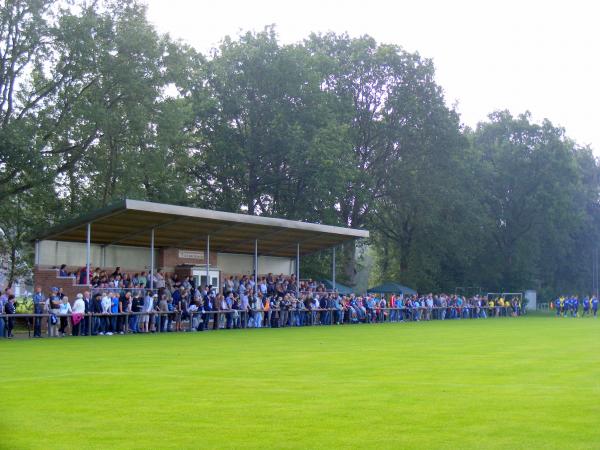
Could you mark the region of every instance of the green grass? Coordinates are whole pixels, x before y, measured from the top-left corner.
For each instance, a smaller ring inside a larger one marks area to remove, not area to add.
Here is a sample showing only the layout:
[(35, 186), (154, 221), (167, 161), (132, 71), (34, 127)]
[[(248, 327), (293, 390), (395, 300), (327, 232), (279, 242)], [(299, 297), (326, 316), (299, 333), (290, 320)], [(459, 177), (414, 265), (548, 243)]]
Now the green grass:
[(531, 317), (504, 319), (289, 329), (238, 330), (207, 333), (0, 341), (0, 448), (12, 449), (47, 448), (345, 448), (524, 448), (533, 449), (600, 448), (600, 320)]

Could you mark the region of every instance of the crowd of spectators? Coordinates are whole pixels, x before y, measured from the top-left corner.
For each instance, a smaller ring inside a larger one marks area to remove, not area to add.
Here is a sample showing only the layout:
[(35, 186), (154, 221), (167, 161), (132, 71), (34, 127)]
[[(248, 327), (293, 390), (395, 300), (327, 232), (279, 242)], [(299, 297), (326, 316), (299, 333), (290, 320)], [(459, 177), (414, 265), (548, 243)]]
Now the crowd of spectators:
[[(294, 275), (290, 276), (268, 274), (257, 279), (247, 275), (225, 277), (221, 286), (196, 286), (194, 277), (180, 277), (176, 274), (167, 276), (159, 269), (154, 274), (143, 272), (132, 274), (123, 273), (118, 266), (111, 274), (98, 268), (90, 275), (91, 289), (78, 293), (72, 301), (57, 287), (46, 293), (38, 286), (33, 297), (33, 313), (41, 315), (33, 319), (33, 337), (41, 337), (44, 322), (49, 336), (108, 335), (116, 334), (184, 331), (199, 331), (224, 328), (296, 327), (300, 326), (461, 319), (484, 319), (489, 317), (518, 316), (523, 313), (520, 299), (488, 298), (484, 296), (465, 297), (460, 295), (435, 294), (407, 296), (399, 295), (346, 295), (326, 290), (324, 285), (312, 280), (301, 280), (299, 286)], [(14, 298), (8, 288), (0, 298), (0, 305), (6, 314), (0, 325), (3, 336), (12, 337)], [(85, 272), (69, 273), (61, 266), (59, 276), (86, 277)]]

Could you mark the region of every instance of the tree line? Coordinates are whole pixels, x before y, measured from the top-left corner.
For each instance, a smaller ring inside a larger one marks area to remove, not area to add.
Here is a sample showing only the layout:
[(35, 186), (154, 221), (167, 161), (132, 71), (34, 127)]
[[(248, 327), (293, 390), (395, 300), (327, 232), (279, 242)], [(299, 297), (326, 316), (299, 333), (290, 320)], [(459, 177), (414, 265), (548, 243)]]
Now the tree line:
[[(398, 46), (378, 43), (372, 37), (317, 32), (294, 44), (281, 44), (273, 27), (225, 38), (208, 55), (158, 32), (147, 20), (145, 6), (133, 0), (63, 3), (47, 0), (10, 0), (0, 5), (0, 246), (10, 281), (31, 271), (31, 235), (51, 224), (125, 197), (368, 229), (372, 232), (369, 248), (375, 256), (374, 281), (398, 280), (421, 291), (453, 291), (458, 285), (507, 290), (533, 288), (549, 295), (557, 291), (589, 291), (592, 287), (592, 266), (598, 235), (598, 163), (590, 148), (580, 146), (548, 120), (535, 124), (528, 113), (515, 117), (506, 111), (493, 112), (473, 130), (462, 125), (458, 113), (446, 104), (442, 87), (436, 83), (433, 61)], [(352, 284), (359, 265), (354, 245), (341, 249), (342, 280)], [(329, 271), (329, 253), (305, 259), (303, 272), (317, 277)]]

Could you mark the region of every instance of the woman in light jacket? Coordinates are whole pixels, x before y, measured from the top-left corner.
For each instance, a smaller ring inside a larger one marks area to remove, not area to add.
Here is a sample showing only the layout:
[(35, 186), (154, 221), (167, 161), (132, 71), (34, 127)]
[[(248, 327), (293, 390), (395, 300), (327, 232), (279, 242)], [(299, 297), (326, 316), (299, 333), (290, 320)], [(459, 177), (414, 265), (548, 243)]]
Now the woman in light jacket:
[(78, 293), (75, 301), (72, 307), (72, 336), (79, 336), (80, 326), (80, 322), (84, 319), (85, 307), (85, 303), (83, 299), (83, 295), (80, 293)]
[(62, 337), (66, 336), (66, 329), (68, 325), (68, 315), (72, 313), (72, 309), (67, 296), (63, 296), (59, 309), (60, 319), (60, 325), (59, 332)]

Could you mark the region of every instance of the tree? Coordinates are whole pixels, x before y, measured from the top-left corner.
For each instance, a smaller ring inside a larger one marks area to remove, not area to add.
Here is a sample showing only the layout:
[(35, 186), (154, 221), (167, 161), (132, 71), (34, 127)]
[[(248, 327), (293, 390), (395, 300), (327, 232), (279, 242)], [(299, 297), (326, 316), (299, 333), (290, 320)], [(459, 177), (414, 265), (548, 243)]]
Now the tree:
[(24, 192), (13, 195), (5, 201), (0, 203), (0, 258), (5, 260), (5, 269), (1, 268), (8, 287), (12, 286), (15, 281), (21, 279), (28, 279), (32, 274), (33, 249), (29, 242), (31, 231), (38, 228), (53, 218), (53, 213), (59, 209), (59, 203), (53, 193), (40, 187), (35, 187)]
[(572, 233), (579, 228), (586, 215), (585, 194), (582, 190), (582, 171), (577, 162), (579, 150), (564, 134), (564, 130), (554, 127), (547, 119), (540, 125), (531, 123), (528, 113), (514, 118), (506, 110), (490, 115), (490, 122), (479, 124), (473, 136), (473, 145), (479, 155), (481, 187), (481, 199), (487, 210), (491, 225), (488, 230), (489, 240), (480, 261), (487, 279), (496, 286), (506, 289), (522, 289), (529, 286), (543, 285), (557, 279), (551, 275), (568, 261), (568, 250), (572, 243)]
[(219, 205), (233, 211), (245, 211), (250, 214), (275, 215), (302, 220), (323, 221), (332, 202), (330, 193), (336, 189), (338, 174), (344, 170), (343, 160), (344, 154), (339, 132), (320, 87), (319, 75), (312, 70), (307, 50), (298, 45), (279, 46), (273, 27), (258, 33), (246, 33), (235, 41), (227, 36), (205, 65), (201, 76), (193, 82), (194, 88), (189, 90), (197, 115), (198, 151), (193, 170), (196, 180), (195, 186), (201, 197), (197, 202), (212, 206)]
[[(168, 162), (167, 150), (157, 148), (158, 121), (163, 125), (171, 120), (159, 116), (175, 111), (170, 105), (171, 99), (164, 95), (169, 79), (165, 61), (179, 49), (166, 37), (159, 36), (145, 18), (145, 7), (133, 0), (125, 0), (59, 5), (52, 1), (6, 1), (0, 9), (0, 94), (0, 200), (38, 185), (55, 185), (60, 195), (69, 199), (69, 210), (75, 212), (82, 203), (90, 207), (108, 204), (113, 198), (131, 194), (148, 194), (148, 174), (156, 174), (157, 160)], [(142, 178), (132, 180), (130, 176), (142, 172)]]
[[(322, 89), (334, 97), (334, 109), (337, 121), (345, 126), (338, 129), (345, 131), (344, 139), (352, 169), (345, 173), (343, 179), (344, 187), (335, 202), (340, 224), (352, 227), (364, 227), (375, 213), (374, 209), (380, 200), (386, 196), (394, 178), (398, 176), (397, 170), (408, 155), (419, 153), (439, 137), (432, 120), (426, 117), (440, 108), (447, 117), (449, 113), (443, 105), (442, 89), (435, 83), (433, 65), (431, 61), (405, 51), (395, 45), (379, 45), (369, 36), (353, 39), (346, 35), (311, 35), (305, 44), (314, 57), (314, 63), (321, 76)], [(356, 271), (355, 265), (355, 249), (348, 245), (345, 254), (345, 271), (348, 278), (352, 280)]]
[[(97, 137), (98, 131), (92, 122), (80, 120), (77, 124), (72, 119), (72, 111), (83, 103), (82, 96), (94, 87), (96, 80), (90, 59), (94, 53), (79, 44), (79, 38), (86, 36), (88, 42), (93, 40), (86, 22), (89, 9), (85, 9), (78, 16), (64, 8), (52, 8), (57, 5), (50, 0), (16, 1), (4, 2), (0, 8), (0, 143), (0, 201), (11, 195), (26, 191), (36, 185), (49, 182), (57, 175), (72, 167)], [(69, 24), (74, 24), (73, 29), (66, 40), (65, 28)]]
[[(85, 102), (79, 110), (74, 110), (74, 117), (90, 117), (98, 131), (98, 136), (89, 148), (60, 181), (58, 188), (69, 200), (72, 209), (104, 206), (118, 198), (133, 197), (161, 201), (180, 202), (185, 195), (185, 180), (181, 180), (173, 160), (180, 156), (180, 147), (175, 145), (179, 136), (176, 123), (180, 120), (178, 99), (164, 93), (174, 78), (166, 62), (174, 59), (181, 48), (166, 37), (158, 34), (145, 18), (145, 8), (135, 3), (126, 2), (106, 11), (91, 11), (88, 15), (94, 19), (90, 25), (94, 38), (89, 51), (95, 55), (95, 89), (85, 92)], [(76, 33), (61, 27), (66, 35)]]
[(379, 249), (377, 264), (379, 270), (378, 281), (400, 280), (419, 289), (428, 291), (454, 288), (457, 282), (463, 283), (479, 227), (479, 207), (473, 200), (473, 192), (477, 192), (471, 163), (472, 153), (461, 131), (457, 114), (446, 107), (442, 97), (438, 96), (428, 103), (426, 108), (421, 108), (410, 114), (414, 126), (407, 136), (399, 135), (399, 145), (406, 149), (400, 158), (390, 165), (390, 174), (384, 194), (375, 204), (374, 212), (369, 219), (369, 228), (373, 230), (375, 246)]

